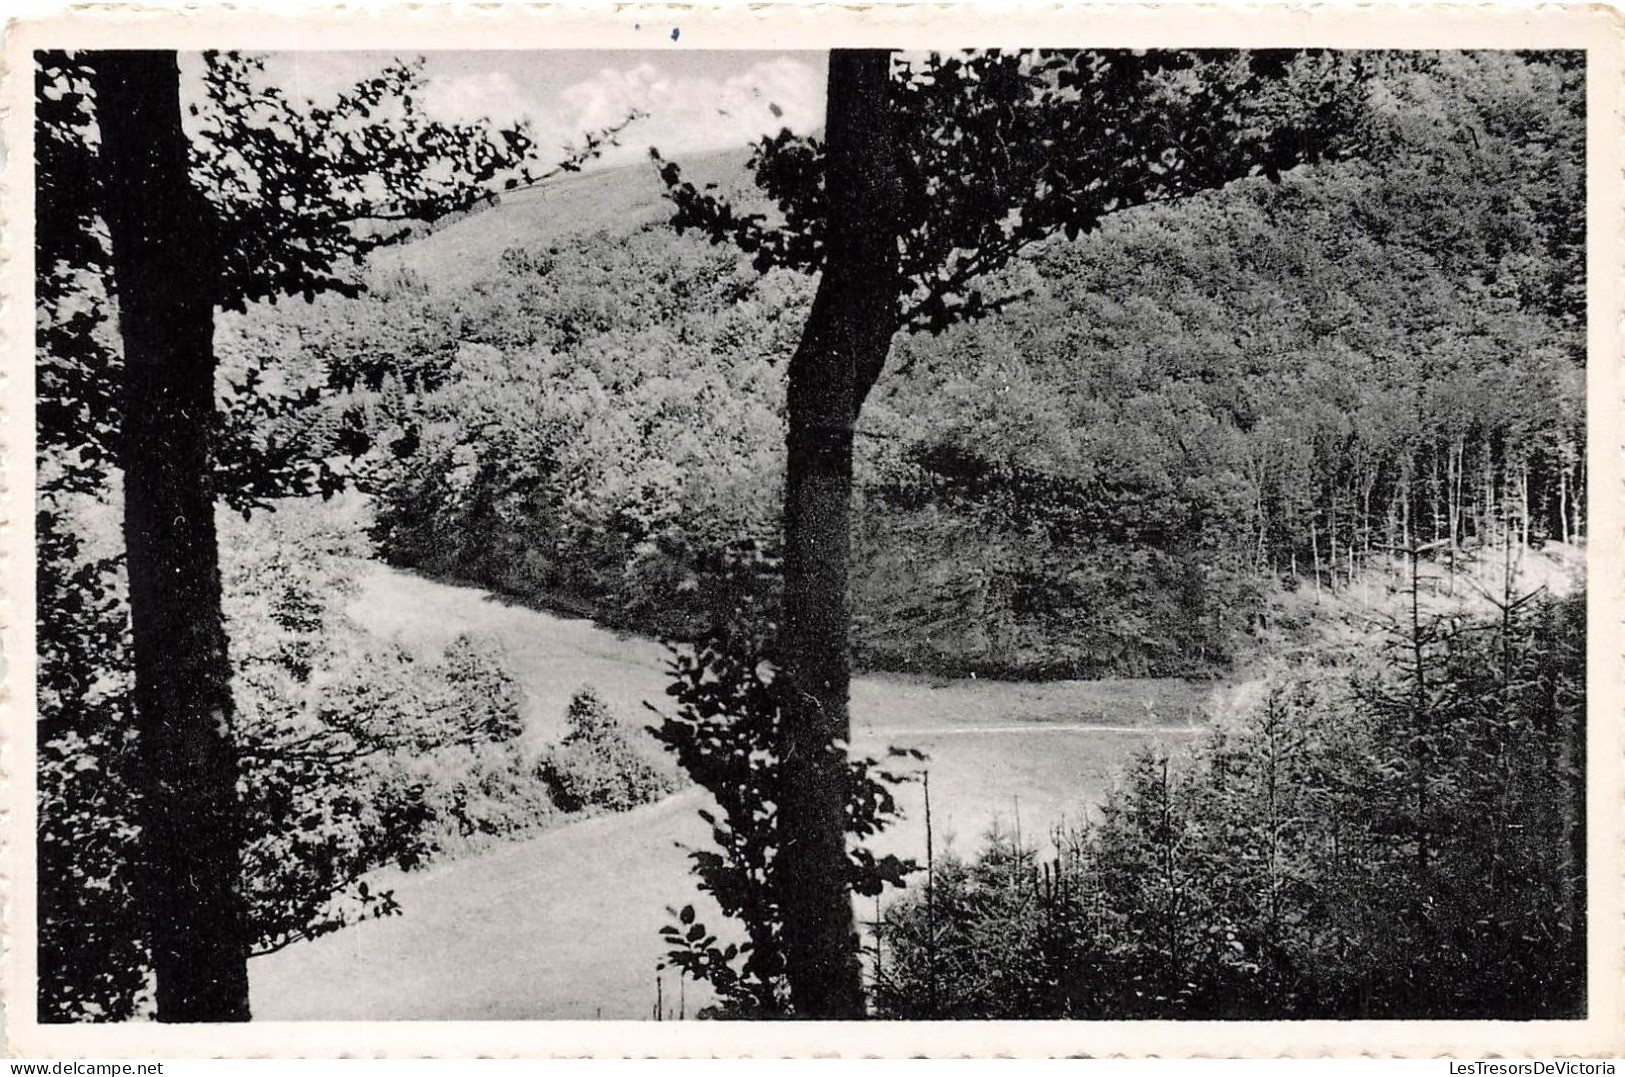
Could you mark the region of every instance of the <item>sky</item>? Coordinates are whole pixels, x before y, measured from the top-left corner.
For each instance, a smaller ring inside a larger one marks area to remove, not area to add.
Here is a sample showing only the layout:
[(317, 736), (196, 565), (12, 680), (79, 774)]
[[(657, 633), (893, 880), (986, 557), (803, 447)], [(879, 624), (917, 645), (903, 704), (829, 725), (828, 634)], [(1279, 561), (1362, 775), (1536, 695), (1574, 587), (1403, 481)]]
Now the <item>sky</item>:
[[(822, 125), (826, 52), (726, 52), (653, 48), (646, 50), (443, 51), (424, 54), (427, 84), (422, 103), (433, 117), (448, 120), (531, 121), (542, 160), (551, 148), (580, 142), (583, 132), (609, 127), (635, 108), (648, 114), (622, 134), (620, 146), (606, 152), (602, 164), (613, 165), (644, 159), (651, 144), (668, 157), (740, 148), (785, 126), (804, 133)], [(267, 57), (267, 72), (295, 100), (307, 97), (321, 101), (396, 58), (388, 52), (276, 52)]]

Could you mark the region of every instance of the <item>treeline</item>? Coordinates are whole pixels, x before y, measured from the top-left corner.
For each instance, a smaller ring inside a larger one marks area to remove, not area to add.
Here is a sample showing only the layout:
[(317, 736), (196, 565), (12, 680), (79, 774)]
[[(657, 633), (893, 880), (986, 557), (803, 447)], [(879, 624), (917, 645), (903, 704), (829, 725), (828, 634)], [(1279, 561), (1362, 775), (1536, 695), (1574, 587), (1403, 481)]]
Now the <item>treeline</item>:
[[(997, 283), (1030, 295), (999, 318), (901, 341), (859, 433), (854, 650), (863, 666), (1023, 676), (1208, 673), (1248, 653), (1276, 586), (1338, 586), (1373, 556), (1430, 542), (1467, 550), (1513, 530), (1521, 543), (1576, 539), (1585, 533), (1582, 70), (1565, 56), (1470, 52), (1383, 77), (1370, 132), (1371, 157), (1243, 183), (1185, 203), (1120, 214), (1092, 237), (1037, 246)], [(738, 258), (646, 222), (492, 251), (488, 270), (441, 281), (431, 272), (434, 239), (394, 260), (372, 296), (286, 312), (303, 350), (278, 362), (339, 394), (322, 416), (317, 443), (333, 454), (361, 453), (378, 508), (376, 537), (385, 558), (588, 612), (613, 626), (690, 637), (742, 597), (773, 609), (777, 575), (783, 375), (811, 296), (806, 280), (779, 272), (760, 277)]]
[(1281, 670), (1241, 712), (1220, 718), (1202, 745), (1178, 757), (1146, 753), (1131, 765), (1095, 823), (1058, 829), (1043, 846), (996, 832), (975, 858), (943, 858), (873, 925), (869, 955), (876, 1011), (896, 1019), (1562, 1019), (1586, 1013), (1584, 784), (1585, 614), (1584, 598), (1509, 594), (1479, 615), (1399, 615), (1369, 641), (1376, 653), (1337, 669)]

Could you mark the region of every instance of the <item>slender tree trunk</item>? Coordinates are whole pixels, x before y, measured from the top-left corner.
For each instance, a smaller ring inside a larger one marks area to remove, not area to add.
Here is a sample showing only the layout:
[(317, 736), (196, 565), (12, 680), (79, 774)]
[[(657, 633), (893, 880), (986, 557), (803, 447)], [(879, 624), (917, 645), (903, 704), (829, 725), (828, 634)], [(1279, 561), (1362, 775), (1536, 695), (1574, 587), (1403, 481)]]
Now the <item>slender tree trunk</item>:
[(1588, 473), (1586, 465), (1586, 447), (1582, 444), (1577, 451), (1577, 457), (1574, 464), (1573, 514), (1572, 537), (1575, 541), (1582, 541), (1586, 534), (1586, 496)]
[(1529, 547), (1530, 533), (1530, 488), (1528, 459), (1526, 455), (1520, 462), (1518, 481), (1519, 485), (1520, 541), (1524, 548)]
[(1400, 536), (1399, 546), (1403, 549), (1409, 549), (1412, 544), (1412, 518), (1414, 501), (1410, 474), (1408, 469), (1401, 481), (1399, 532)]
[(1568, 461), (1564, 460), (1557, 472), (1557, 518), (1559, 531), (1558, 538), (1562, 538), (1563, 544), (1568, 544)]
[(1465, 434), (1460, 441), (1460, 446), (1458, 454), (1456, 479), (1457, 489), (1456, 501), (1458, 517), (1456, 526), (1457, 540), (1464, 550), (1475, 533), (1472, 525), (1473, 513), (1473, 491), (1469, 473), (1470, 462), (1469, 445)]
[(1371, 497), (1376, 483), (1375, 470), (1367, 469), (1362, 478), (1360, 527), (1361, 533), (1362, 553), (1365, 563), (1369, 564), (1372, 545)]
[(1459, 524), (1461, 509), (1461, 452), (1459, 438), (1449, 444), (1447, 459), (1447, 487), (1446, 502), (1448, 529), (1448, 565), (1447, 589), (1450, 594), (1455, 594), (1458, 559), (1457, 555), (1462, 539)]
[(125, 535), (134, 649), (135, 701), (143, 782), (142, 838), (144, 893), (150, 915), (158, 1019), (172, 1022), (248, 1020), (247, 933), (240, 883), (240, 824), (229, 668), (222, 617), (210, 450), (214, 411), (213, 304), (205, 207), (189, 183), (175, 53), (122, 51), (97, 53), (95, 87), (124, 363), (122, 466), (124, 473)]
[(1429, 483), (1430, 509), (1433, 527), (1432, 542), (1439, 542), (1447, 533), (1445, 521), (1445, 484), (1440, 476), (1438, 447), (1436, 443), (1429, 448)]
[(1255, 501), (1254, 505), (1256, 536), (1254, 563), (1255, 572), (1261, 573), (1269, 563), (1268, 530), (1269, 520), (1265, 492), (1267, 473), (1264, 463), (1261, 459), (1249, 461), (1251, 465), (1250, 470), (1255, 487)]
[(828, 218), (825, 266), (802, 339), (789, 367), (784, 583), (780, 652), (792, 690), (782, 746), (779, 821), (781, 845), (777, 863), (788, 979), (794, 1011), (802, 1017), (854, 1019), (865, 1016), (858, 945), (854, 924), (845, 839), (845, 799), (850, 671), (848, 589), (853, 438), (858, 412), (885, 361), (898, 321), (898, 248), (895, 232), (897, 185), (886, 108), (890, 61), (887, 51), (833, 51), (830, 57), (827, 106)]
[(1310, 521), (1312, 560), (1316, 593), (1319, 594), (1321, 589), (1321, 563), (1318, 539), (1318, 531), (1315, 518), (1312, 514)]
[(1334, 483), (1329, 493), (1328, 510), (1329, 519), (1328, 530), (1328, 564), (1330, 572), (1329, 584), (1334, 593), (1337, 589), (1338, 583), (1336, 578), (1338, 570), (1337, 543), (1337, 529), (1338, 525), (1336, 488)]

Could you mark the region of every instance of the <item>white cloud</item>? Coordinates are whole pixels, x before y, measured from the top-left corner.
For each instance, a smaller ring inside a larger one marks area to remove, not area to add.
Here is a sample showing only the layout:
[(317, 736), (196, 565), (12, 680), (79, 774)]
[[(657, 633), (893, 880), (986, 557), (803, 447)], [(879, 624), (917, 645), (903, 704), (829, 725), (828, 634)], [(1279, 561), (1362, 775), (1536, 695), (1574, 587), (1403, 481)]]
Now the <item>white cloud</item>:
[[(532, 123), (540, 160), (550, 160), (564, 145), (579, 145), (584, 134), (619, 124), (633, 108), (646, 113), (620, 137), (621, 146), (605, 151), (604, 164), (638, 162), (653, 145), (669, 157), (738, 149), (785, 126), (804, 133), (823, 125), (824, 86), (820, 67), (796, 56), (729, 56), (718, 51), (699, 65), (692, 61), (673, 68), (656, 56), (650, 59), (606, 53), (596, 73), (561, 86), (543, 77), (532, 78), (524, 65), (486, 65), (474, 54), (431, 54), (420, 102), (431, 117), (450, 122), (490, 121), (503, 126), (528, 118)], [(376, 52), (279, 52), (267, 56), (267, 76), (297, 102), (309, 96), (323, 102), (394, 60), (392, 54)], [(199, 59), (187, 57), (189, 89), (196, 95)]]
[(823, 89), (817, 72), (807, 63), (788, 57), (756, 61), (733, 74), (669, 76), (647, 61), (628, 68), (604, 68), (592, 77), (565, 88), (546, 117), (538, 116), (538, 133), (546, 146), (548, 136), (577, 141), (583, 131), (597, 130), (618, 122), (634, 107), (648, 114), (622, 135), (620, 148), (605, 155), (610, 162), (641, 158), (652, 144), (668, 156), (739, 148), (784, 126), (804, 133), (822, 124)]
[(424, 91), (423, 102), (425, 110), (431, 117), (449, 122), (468, 122), (486, 119), (505, 125), (521, 119), (534, 118), (541, 110), (510, 74), (498, 70), (483, 73), (430, 77)]

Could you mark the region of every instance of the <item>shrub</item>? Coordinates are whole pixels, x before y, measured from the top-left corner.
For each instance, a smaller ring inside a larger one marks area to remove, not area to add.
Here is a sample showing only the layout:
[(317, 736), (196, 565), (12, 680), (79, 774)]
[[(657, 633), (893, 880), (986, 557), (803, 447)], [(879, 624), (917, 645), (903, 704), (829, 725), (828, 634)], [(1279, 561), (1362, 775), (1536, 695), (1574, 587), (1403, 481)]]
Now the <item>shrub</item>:
[(400, 861), (400, 866), (409, 869), (539, 830), (556, 821), (560, 813), (545, 782), (536, 774), (533, 762), (513, 743), (450, 746), (428, 756), (403, 756), (392, 760), (385, 794), (386, 812), (411, 821), (418, 839), (417, 858)]
[(660, 798), (674, 789), (673, 777), (646, 758), (591, 687), (578, 691), (572, 699), (566, 715), (568, 731), (560, 744), (549, 750), (536, 765), (536, 773), (561, 812), (576, 812), (594, 808), (617, 813)]

